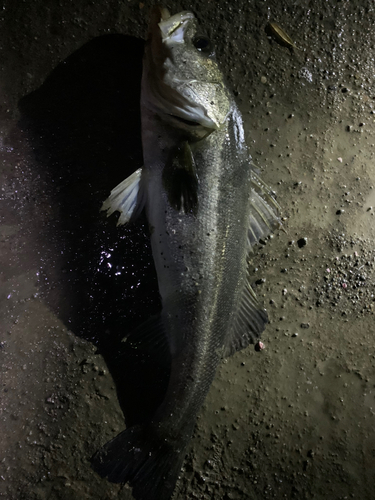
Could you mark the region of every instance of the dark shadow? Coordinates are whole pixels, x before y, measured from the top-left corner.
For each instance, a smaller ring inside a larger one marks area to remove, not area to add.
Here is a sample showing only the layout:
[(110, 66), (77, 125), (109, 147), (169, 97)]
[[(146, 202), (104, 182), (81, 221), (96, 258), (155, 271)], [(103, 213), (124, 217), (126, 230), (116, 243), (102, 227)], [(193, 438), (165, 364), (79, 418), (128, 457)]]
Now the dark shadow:
[(96, 344), (105, 359), (117, 386), (119, 398), (128, 424), (139, 423), (151, 415), (163, 396), (168, 380), (169, 366), (158, 362), (150, 352), (138, 353), (121, 342), (138, 324), (159, 311), (161, 306), (145, 217), (126, 227), (116, 227), (116, 214), (108, 219), (99, 209), (112, 188), (142, 165), (142, 153), (140, 129), (140, 84), (142, 68), (143, 41), (123, 35), (108, 35), (93, 39), (57, 66), (39, 89), (21, 99), (19, 106), (21, 117), (19, 124), (32, 149), (35, 173), (44, 203), (39, 203), (39, 217), (43, 222), (34, 221), (34, 230), (39, 234), (36, 247), (42, 269), (43, 295), (46, 302), (75, 334)]

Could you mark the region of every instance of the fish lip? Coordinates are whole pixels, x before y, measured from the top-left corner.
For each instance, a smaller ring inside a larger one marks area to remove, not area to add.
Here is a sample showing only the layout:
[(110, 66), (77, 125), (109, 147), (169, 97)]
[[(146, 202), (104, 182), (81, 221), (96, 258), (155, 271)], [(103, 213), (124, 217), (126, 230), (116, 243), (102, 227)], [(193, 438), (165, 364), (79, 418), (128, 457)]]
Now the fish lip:
[(190, 127), (204, 128), (207, 132), (211, 132), (220, 128), (227, 118), (221, 123), (217, 120), (214, 121), (209, 115), (204, 112), (204, 108), (197, 107), (193, 109), (193, 107), (187, 108), (188, 107), (180, 108), (176, 107), (173, 111), (168, 113), (170, 117), (184, 123)]
[(201, 139), (206, 137), (216, 130), (220, 127), (207, 117), (207, 121), (198, 121), (190, 119), (190, 117), (180, 116), (176, 113), (177, 114), (170, 113), (169, 118), (183, 126), (187, 130), (193, 133), (196, 137)]
[(201, 127), (202, 125), (197, 121), (192, 120), (176, 115), (178, 114), (172, 114), (172, 112), (169, 116), (174, 119), (182, 122), (189, 126), (194, 127)]
[[(194, 123), (194, 122), (208, 131), (212, 131), (220, 129), (221, 127), (226, 121), (231, 110), (229, 110), (225, 117), (221, 120), (217, 117), (215, 115), (209, 114), (206, 112), (204, 107), (200, 106), (192, 106), (194, 105), (181, 108), (175, 108), (173, 113), (169, 113), (176, 118), (179, 118), (187, 122)], [(179, 84), (183, 86), (189, 87), (189, 81), (177, 80), (175, 78), (174, 82)], [(210, 85), (214, 85), (216, 84), (210, 81)], [(218, 85), (222, 86), (218, 82), (217, 86)], [(190, 102), (194, 103), (194, 100)]]
[(170, 43), (183, 43), (184, 39), (184, 33), (189, 22), (195, 18), (194, 13), (187, 11), (183, 11), (166, 19), (162, 19), (165, 17), (165, 13), (161, 13), (161, 20), (158, 24), (161, 34), (163, 42), (167, 44)]

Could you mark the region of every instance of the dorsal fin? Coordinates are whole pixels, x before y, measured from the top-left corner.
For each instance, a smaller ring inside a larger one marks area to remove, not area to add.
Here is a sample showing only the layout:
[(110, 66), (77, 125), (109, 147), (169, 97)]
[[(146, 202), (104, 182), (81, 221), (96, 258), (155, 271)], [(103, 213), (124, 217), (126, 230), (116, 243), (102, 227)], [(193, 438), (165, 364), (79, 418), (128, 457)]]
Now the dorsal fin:
[(265, 239), (276, 229), (282, 224), (279, 218), (280, 211), (280, 207), (272, 195), (271, 189), (267, 186), (253, 170), (252, 175), (251, 187), (252, 189), (250, 197), (251, 210), (249, 222), (248, 237), (250, 247), (252, 247), (259, 242), (259, 239)]
[(249, 274), (247, 274), (238, 308), (234, 317), (227, 345), (224, 350), (224, 357), (230, 356), (236, 352), (245, 348), (250, 344), (254, 344), (259, 341), (260, 336), (268, 322), (267, 312), (259, 304), (255, 293), (249, 283)]

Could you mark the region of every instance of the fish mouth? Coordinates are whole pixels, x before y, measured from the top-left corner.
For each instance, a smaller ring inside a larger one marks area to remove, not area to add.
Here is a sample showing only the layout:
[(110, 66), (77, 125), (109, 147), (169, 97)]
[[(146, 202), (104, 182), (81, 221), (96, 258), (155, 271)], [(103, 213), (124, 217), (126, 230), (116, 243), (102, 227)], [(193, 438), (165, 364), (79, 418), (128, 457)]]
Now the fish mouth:
[(202, 125), (198, 122), (193, 120), (186, 119), (176, 115), (170, 114), (170, 117), (188, 126), (195, 127), (199, 127)]
[[(167, 47), (171, 45), (184, 43), (184, 36), (189, 24), (196, 19), (194, 13), (187, 11), (183, 11), (172, 16), (167, 8), (160, 8), (160, 17), (161, 21), (158, 24), (163, 44)], [(194, 105), (192, 101), (177, 109), (171, 115), (173, 119), (179, 122), (180, 124), (189, 128), (204, 129), (203, 136), (213, 130), (218, 129), (220, 124), (212, 120), (202, 107)], [(174, 83), (182, 87), (188, 87), (196, 81), (187, 81), (174, 79)]]
[(222, 117), (218, 117), (206, 107), (199, 93), (204, 94), (205, 86), (210, 92), (215, 87), (220, 89), (220, 85), (215, 82), (199, 82), (193, 77), (185, 80), (174, 67), (174, 50), (177, 46), (182, 49), (186, 41), (186, 32), (193, 33), (196, 21), (196, 17), (192, 12), (184, 11), (172, 16), (166, 8), (154, 7), (149, 30), (150, 49), (148, 62), (150, 69), (148, 76), (151, 83), (148, 93), (151, 105), (167, 122), (172, 118), (173, 124), (188, 130), (193, 130), (194, 135), (204, 136), (213, 131), (219, 129), (223, 122)]
[(174, 124), (188, 132), (191, 136), (196, 138), (201, 139), (206, 137), (212, 133), (214, 129), (211, 127), (206, 127), (199, 122), (195, 120), (187, 119), (189, 118), (184, 118), (175, 114), (169, 114), (169, 122)]
[(186, 27), (190, 20), (196, 19), (193, 13), (186, 11), (181, 12), (172, 16), (171, 16), (167, 8), (160, 8), (160, 16), (161, 20), (158, 24), (161, 34), (163, 43), (182, 43), (184, 42), (184, 34)]

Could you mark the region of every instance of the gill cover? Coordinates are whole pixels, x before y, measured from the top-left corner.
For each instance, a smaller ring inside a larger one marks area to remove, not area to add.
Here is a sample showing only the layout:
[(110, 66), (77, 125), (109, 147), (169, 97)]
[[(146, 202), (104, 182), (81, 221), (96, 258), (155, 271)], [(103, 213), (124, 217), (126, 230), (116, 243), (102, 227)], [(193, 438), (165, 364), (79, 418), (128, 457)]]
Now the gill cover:
[(186, 11), (170, 16), (166, 9), (155, 8), (152, 13), (148, 39), (145, 51), (143, 81), (142, 104), (155, 112), (164, 120), (176, 127), (184, 128), (195, 127), (205, 129), (200, 135), (205, 135), (210, 131), (217, 129), (225, 122), (229, 112), (231, 100), (212, 52), (202, 50), (197, 40), (198, 24), (194, 14)]

